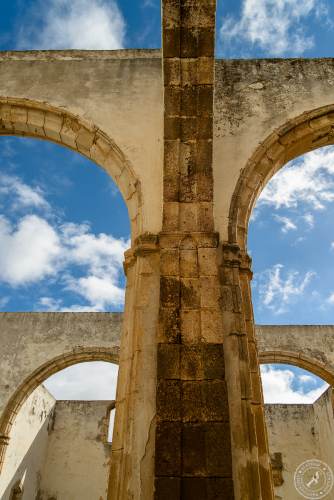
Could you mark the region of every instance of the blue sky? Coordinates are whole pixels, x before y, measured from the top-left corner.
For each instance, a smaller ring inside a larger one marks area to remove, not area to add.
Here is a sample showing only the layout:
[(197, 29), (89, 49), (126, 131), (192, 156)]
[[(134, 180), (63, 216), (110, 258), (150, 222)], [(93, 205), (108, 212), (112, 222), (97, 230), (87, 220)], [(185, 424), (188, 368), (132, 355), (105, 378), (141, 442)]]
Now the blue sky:
[[(122, 271), (122, 256), (129, 240), (129, 225), (124, 202), (109, 177), (101, 170), (77, 154), (47, 142), (15, 138), (0, 138), (0, 309), (10, 311), (23, 310), (82, 310), (109, 311), (122, 310), (124, 295), (124, 277)], [(254, 278), (253, 287), (255, 316), (258, 323), (332, 323), (334, 308), (334, 233), (332, 225), (334, 213), (334, 148), (328, 148), (311, 153), (287, 166), (273, 180), (263, 193), (252, 217), (249, 234), (249, 250), (253, 258)], [(159, 0), (48, 0), (3, 0), (0, 21), (0, 50), (55, 49), (75, 48), (84, 49), (158, 48), (161, 44), (160, 5)], [(217, 8), (217, 56), (226, 58), (255, 57), (329, 57), (333, 55), (334, 7), (329, 0), (241, 0), (219, 0)], [(298, 369), (282, 367), (264, 368), (263, 378), (269, 400), (274, 400), (276, 394), (304, 402), (324, 387), (323, 382), (316, 378), (306, 379)], [(57, 374), (51, 381), (52, 390), (57, 392), (58, 384), (64, 397), (75, 397), (75, 390), (64, 390), (64, 381), (70, 381), (78, 388), (87, 366)], [(102, 385), (100, 377), (95, 384)]]

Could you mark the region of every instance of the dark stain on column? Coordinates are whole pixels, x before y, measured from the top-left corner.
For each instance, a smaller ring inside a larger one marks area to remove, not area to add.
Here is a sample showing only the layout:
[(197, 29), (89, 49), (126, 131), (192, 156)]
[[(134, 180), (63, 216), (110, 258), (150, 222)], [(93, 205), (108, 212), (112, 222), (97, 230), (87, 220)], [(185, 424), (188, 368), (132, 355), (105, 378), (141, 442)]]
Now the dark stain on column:
[(220, 303), (222, 299), (217, 259), (218, 237), (214, 232), (213, 213), (213, 186), (212, 163), (214, 57), (215, 22), (215, 0), (164, 0), (163, 5), (164, 133), (164, 186), (163, 229), (160, 235), (161, 259), (160, 323), (158, 343), (158, 364), (155, 499), (160, 500), (188, 499), (194, 500), (233, 499), (230, 434), (227, 393), (225, 379), (224, 352)]

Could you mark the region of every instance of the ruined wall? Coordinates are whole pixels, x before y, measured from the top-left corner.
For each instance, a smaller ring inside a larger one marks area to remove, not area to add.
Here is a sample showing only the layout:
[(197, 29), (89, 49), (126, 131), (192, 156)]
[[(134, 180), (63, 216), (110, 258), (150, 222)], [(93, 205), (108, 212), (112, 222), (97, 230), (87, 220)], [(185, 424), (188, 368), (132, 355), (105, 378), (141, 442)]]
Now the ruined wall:
[(332, 394), (329, 388), (313, 405), (285, 404), (271, 404), (265, 405), (265, 414), (268, 433), (270, 454), (280, 453), (282, 457), (282, 473), (283, 485), (275, 487), (275, 494), (277, 499), (291, 500), (299, 497), (294, 486), (294, 474), (297, 468), (302, 462), (314, 458), (324, 461), (334, 470), (334, 446)]
[[(77, 51), (0, 52), (0, 95), (5, 98), (26, 99), (51, 105), (79, 116), (101, 128), (123, 152), (140, 183), (143, 223), (142, 231), (159, 232), (162, 225), (162, 206), (163, 102), (161, 52), (157, 50)], [(215, 85), (213, 155), (215, 225), (223, 240), (227, 239), (228, 214), (232, 196), (240, 173), (257, 147), (269, 134), (289, 120), (305, 112), (334, 103), (334, 68), (332, 59), (286, 59), (264, 60), (215, 60)]]
[(334, 383), (334, 325), (257, 325), (256, 329), (257, 343), (260, 354), (260, 361), (269, 363), (280, 362), (297, 365), (316, 374), (325, 380), (332, 386)]
[[(324, 106), (334, 104), (334, 70), (333, 59), (263, 59), (259, 60), (216, 60), (215, 106), (214, 121), (214, 163), (215, 222), (222, 239), (226, 241), (229, 212), (232, 196), (240, 174), (256, 149), (272, 132), (303, 113)], [(285, 140), (273, 152), (273, 159), (284, 153)], [(261, 180), (256, 175), (249, 182), (249, 188), (253, 189)], [(332, 142), (330, 136), (318, 142), (319, 147)], [(262, 178), (262, 189), (266, 183)], [(314, 142), (310, 147), (316, 147)]]
[(9, 500), (12, 488), (19, 481), (21, 482), (24, 490), (24, 499), (31, 500), (35, 498), (39, 487), (41, 470), (45, 460), (49, 436), (52, 426), (52, 422), (56, 401), (44, 387), (40, 386), (35, 390), (25, 402), (21, 408), (14, 422), (11, 432), (11, 439), (7, 450), (5, 463), (0, 475), (0, 496), (1, 500)]
[[(0, 344), (1, 360), (0, 383), (0, 417), (7, 403), (16, 390), (40, 367), (56, 359), (55, 366), (52, 367), (53, 372), (58, 371), (67, 365), (61, 357), (70, 356), (71, 364), (80, 361), (80, 357), (88, 348), (92, 351), (87, 360), (94, 360), (94, 347), (95, 349), (95, 359), (99, 359), (99, 350), (103, 360), (103, 352), (109, 351), (113, 360), (117, 362), (122, 322), (122, 313), (60, 313), (0, 313)], [(48, 373), (44, 378), (52, 374)], [(36, 376), (41, 377), (43, 373)]]
[[(70, 112), (93, 124), (107, 134), (124, 155), (140, 184), (136, 186), (141, 192), (141, 201), (143, 212), (143, 224), (142, 231), (158, 232), (161, 228), (162, 206), (162, 159), (163, 113), (160, 51), (150, 50), (82, 51), (71, 50), (63, 51), (0, 52), (0, 96), (7, 98), (22, 99), (40, 102), (44, 106), (51, 105), (65, 112)], [(50, 140), (56, 140), (62, 127), (53, 119), (53, 136)], [(2, 112), (0, 108), (0, 122)]]
[(52, 499), (67, 500), (77, 499), (84, 500), (105, 500), (107, 493), (111, 448), (110, 444), (106, 442), (106, 414), (111, 401), (57, 401), (55, 412), (54, 424), (49, 438), (45, 464), (41, 472), (39, 499), (44, 500)]

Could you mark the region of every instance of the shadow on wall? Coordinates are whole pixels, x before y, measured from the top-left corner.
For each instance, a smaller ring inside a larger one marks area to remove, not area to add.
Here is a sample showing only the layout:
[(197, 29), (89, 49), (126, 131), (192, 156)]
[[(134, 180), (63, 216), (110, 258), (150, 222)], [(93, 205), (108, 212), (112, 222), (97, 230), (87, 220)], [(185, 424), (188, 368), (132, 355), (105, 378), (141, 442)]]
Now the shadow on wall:
[(40, 387), (33, 392), (22, 407), (12, 427), (10, 445), (9, 443), (3, 470), (0, 477), (0, 498), (3, 500), (12, 500), (20, 497), (16, 496), (15, 489), (19, 484), (26, 498), (35, 498), (39, 487), (40, 477), (40, 471), (44, 463), (47, 450), (48, 436), (52, 428), (54, 412), (56, 401), (48, 392), (44, 387)]

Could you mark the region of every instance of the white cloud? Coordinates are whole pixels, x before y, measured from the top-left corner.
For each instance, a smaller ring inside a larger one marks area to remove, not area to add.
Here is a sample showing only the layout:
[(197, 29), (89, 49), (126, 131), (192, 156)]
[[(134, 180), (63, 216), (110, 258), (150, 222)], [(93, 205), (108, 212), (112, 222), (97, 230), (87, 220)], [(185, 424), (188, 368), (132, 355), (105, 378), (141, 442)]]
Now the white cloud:
[(46, 310), (102, 311), (114, 306), (118, 307), (124, 303), (124, 290), (120, 283), (123, 272), (122, 268), (124, 252), (129, 246), (129, 241), (101, 233), (97, 235), (91, 233), (88, 225), (71, 223), (51, 226), (47, 220), (35, 215), (28, 215), (18, 220), (16, 227), (6, 217), (0, 216), (0, 281), (16, 287), (38, 282), (51, 275), (60, 283), (64, 290), (69, 290), (85, 300), (87, 304), (75, 304), (68, 306), (64, 304), (62, 299), (44, 296), (39, 299), (39, 307)]
[(113, 305), (118, 306), (122, 305), (124, 302), (124, 289), (116, 285), (112, 277), (102, 277), (90, 275), (91, 276), (83, 277), (76, 279), (70, 278), (67, 285), (68, 289), (75, 292), (87, 300), (91, 305), (90, 311), (92, 307), (97, 311), (103, 311), (109, 306)]
[(263, 305), (274, 312), (276, 314), (281, 314), (287, 311), (288, 306), (292, 299), (302, 295), (310, 282), (315, 273), (311, 271), (306, 272), (304, 276), (300, 277), (299, 272), (290, 270), (286, 274), (286, 278), (282, 277), (282, 273), (284, 266), (280, 264), (277, 264), (272, 267), (257, 275), (260, 299)]
[(257, 47), (264, 51), (269, 55), (280, 56), (288, 52), (295, 55), (300, 55), (313, 46), (314, 42), (312, 36), (308, 36), (305, 32), (302, 22), (311, 15), (316, 15), (319, 20), (327, 20), (328, 12), (324, 3), (320, 0), (305, 0), (302, 2), (299, 0), (243, 0), (241, 15), (238, 20), (233, 17), (226, 17), (223, 22), (220, 32), (221, 41), (223, 45), (234, 43), (239, 45), (240, 42)]
[(125, 22), (115, 0), (49, 0), (48, 2), (39, 2), (37, 13), (30, 13), (37, 16), (39, 22), (30, 23), (34, 28), (23, 27), (20, 38), (19, 48), (24, 49), (72, 49), (111, 50), (123, 48), (125, 33)]
[(59, 237), (57, 233), (47, 221), (35, 215), (29, 215), (20, 219), (16, 227), (12, 226), (7, 218), (0, 216), (0, 280), (14, 286), (27, 284), (42, 279), (47, 276), (55, 273), (57, 262), (61, 254), (61, 245)]
[(297, 390), (293, 388), (293, 383), (299, 380), (304, 384), (308, 383), (317, 384), (317, 379), (311, 375), (302, 375), (298, 376), (291, 370), (283, 368), (281, 369), (277, 369), (270, 365), (261, 365), (261, 376), (265, 403), (269, 403), (273, 404), (277, 403), (294, 404), (310, 404), (319, 398), (328, 387), (328, 384), (324, 382), (321, 386), (307, 391), (304, 387)]
[(38, 187), (33, 188), (22, 181), (22, 180), (15, 176), (4, 174), (0, 174), (0, 196), (14, 197), (14, 201), (12, 200), (12, 208), (39, 208), (45, 209), (50, 207), (45, 198), (42, 190)]
[(304, 215), (303, 218), (305, 222), (309, 227), (311, 230), (314, 226), (314, 218), (313, 214), (309, 213), (308, 213)]
[(95, 361), (96, 362), (86, 362), (77, 364), (62, 370), (47, 379), (43, 384), (47, 389), (56, 399), (75, 400), (114, 400), (116, 397), (116, 390), (118, 371), (118, 365), (111, 363)]
[[(325, 147), (309, 153), (289, 163), (273, 177), (262, 192), (257, 203), (257, 210), (264, 206), (269, 206), (276, 209), (285, 208), (297, 208), (299, 204), (305, 204), (315, 210), (321, 210), (325, 208), (325, 204), (334, 201), (334, 146)], [(312, 221), (309, 213), (304, 216), (306, 222), (310, 224)]]
[(315, 376), (309, 375), (303, 374), (305, 375), (299, 375), (299, 380), (304, 384), (315, 384), (316, 382), (316, 381), (314, 377)]
[(9, 302), (10, 298), (6, 296), (0, 298), (0, 309), (4, 308), (7, 304)]
[(290, 218), (283, 216), (276, 215), (275, 217), (277, 221), (281, 223), (282, 225), (281, 230), (283, 233), (287, 233), (289, 231), (293, 230), (297, 230), (297, 226), (296, 225)]

